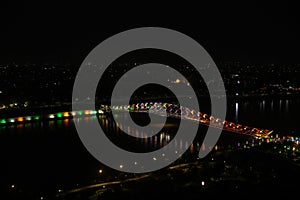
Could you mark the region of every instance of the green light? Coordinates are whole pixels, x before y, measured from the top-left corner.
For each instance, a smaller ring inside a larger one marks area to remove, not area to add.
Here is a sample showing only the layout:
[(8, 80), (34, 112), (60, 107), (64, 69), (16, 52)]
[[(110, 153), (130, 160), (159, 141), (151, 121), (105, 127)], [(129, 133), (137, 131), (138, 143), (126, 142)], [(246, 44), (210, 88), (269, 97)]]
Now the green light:
[(41, 118), (38, 116), (34, 116), (34, 120), (39, 120)]
[(62, 113), (57, 113), (57, 115), (56, 113), (57, 117), (61, 118), (63, 115)]
[(83, 111), (78, 111), (78, 113), (77, 111), (78, 115), (82, 115), (83, 113)]
[(5, 119), (1, 119), (0, 122), (1, 124), (5, 124), (6, 122), (6, 120)]

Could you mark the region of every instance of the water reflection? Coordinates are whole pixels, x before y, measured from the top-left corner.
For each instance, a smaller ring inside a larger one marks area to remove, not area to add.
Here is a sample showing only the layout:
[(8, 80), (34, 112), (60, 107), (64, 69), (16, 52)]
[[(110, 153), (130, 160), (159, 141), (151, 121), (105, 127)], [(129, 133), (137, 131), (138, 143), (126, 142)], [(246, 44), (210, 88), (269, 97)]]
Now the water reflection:
[[(148, 132), (145, 132), (144, 129), (140, 129), (137, 127), (132, 127), (127, 124), (126, 125), (126, 121), (122, 123), (116, 123), (111, 116), (104, 115), (100, 115), (98, 121), (103, 130), (111, 141), (123, 149), (135, 152), (147, 152), (156, 150), (168, 145), (168, 150), (169, 148), (174, 152), (181, 152), (185, 149), (189, 149), (189, 151), (199, 151), (200, 144), (195, 143), (195, 146), (191, 146), (189, 141), (178, 140), (175, 137), (178, 128), (178, 124), (174, 122), (170, 122), (166, 124), (166, 128), (163, 128), (160, 132), (155, 135), (151, 137), (146, 137), (149, 135), (153, 135)], [(76, 119), (80, 123), (94, 123), (97, 119), (90, 117), (84, 117), (86, 118)], [(173, 146), (167, 144), (174, 139)], [(122, 112), (117, 117), (123, 117)], [(128, 132), (125, 133), (120, 129), (126, 130)], [(64, 124), (65, 126), (69, 126), (69, 122), (68, 124)], [(153, 126), (158, 126), (158, 124), (153, 124)], [(204, 149), (205, 151), (205, 144)]]
[(238, 114), (239, 104), (240, 103), (236, 102), (235, 107), (235, 122), (238, 123)]

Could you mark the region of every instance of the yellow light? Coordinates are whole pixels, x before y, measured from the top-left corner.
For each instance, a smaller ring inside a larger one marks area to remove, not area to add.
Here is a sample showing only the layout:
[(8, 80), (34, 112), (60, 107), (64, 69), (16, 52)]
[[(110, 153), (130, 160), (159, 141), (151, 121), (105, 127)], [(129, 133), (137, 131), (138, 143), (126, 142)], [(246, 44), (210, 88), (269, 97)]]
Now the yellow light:
[(64, 112), (63, 115), (65, 117), (69, 117), (70, 116), (68, 112)]
[(85, 110), (84, 113), (85, 115), (89, 115), (90, 113), (90, 111), (89, 110)]
[(103, 170), (101, 168), (99, 171), (99, 174), (102, 174), (103, 172)]
[(176, 79), (175, 83), (176, 81), (176, 83), (180, 83), (180, 79)]

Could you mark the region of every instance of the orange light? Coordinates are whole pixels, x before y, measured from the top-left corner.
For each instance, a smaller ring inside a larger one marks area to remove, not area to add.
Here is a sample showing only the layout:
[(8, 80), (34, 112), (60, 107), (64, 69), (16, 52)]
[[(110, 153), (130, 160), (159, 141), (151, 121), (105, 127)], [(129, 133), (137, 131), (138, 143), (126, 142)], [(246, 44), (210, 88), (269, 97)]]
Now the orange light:
[(85, 110), (84, 113), (85, 115), (89, 115), (90, 113), (90, 111), (89, 110)]
[(23, 117), (19, 117), (18, 116), (17, 121), (22, 122), (24, 120)]
[(69, 117), (70, 116), (68, 112), (64, 112), (63, 115), (65, 117)]

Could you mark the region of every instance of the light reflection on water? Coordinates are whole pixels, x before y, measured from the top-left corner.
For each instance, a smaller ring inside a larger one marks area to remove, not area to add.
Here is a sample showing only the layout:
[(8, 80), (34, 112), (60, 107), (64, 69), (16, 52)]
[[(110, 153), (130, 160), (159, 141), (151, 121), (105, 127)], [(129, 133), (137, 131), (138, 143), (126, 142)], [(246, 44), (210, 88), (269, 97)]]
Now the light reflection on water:
[(228, 111), (226, 117), (228, 121), (232, 121), (241, 124), (261, 128), (272, 129), (284, 134), (288, 134), (299, 131), (299, 127), (297, 121), (298, 116), (300, 111), (300, 99), (280, 99), (273, 99), (241, 101), (234, 101), (229, 103)]
[[(126, 135), (126, 133), (122, 132), (121, 129), (126, 130), (129, 136), (134, 139), (137, 144), (137, 145), (141, 145), (147, 150), (151, 150), (158, 149), (168, 144), (168, 143), (173, 138), (176, 133), (176, 129), (178, 126), (178, 124), (174, 122), (175, 123), (169, 123), (165, 124), (164, 130), (162, 130), (154, 136), (152, 137), (147, 137), (148, 135), (152, 135), (148, 132), (146, 132), (142, 129), (137, 128), (139, 127), (132, 127), (125, 123), (116, 123), (109, 117), (107, 117), (104, 115), (100, 116), (99, 117), (99, 122), (104, 132), (111, 134), (116, 136), (116, 138), (120, 136), (121, 135)], [(179, 143), (180, 144), (177, 148), (176, 144), (174, 147), (169, 147), (174, 149), (178, 148), (182, 151), (183, 147), (188, 147), (188, 143), (185, 141), (175, 141), (175, 144)], [(114, 117), (122, 117), (126, 116), (121, 113), (118, 115), (114, 115)], [(160, 124), (153, 124), (153, 126), (157, 126), (161, 127)], [(93, 119), (88, 119), (91, 120), (96, 120), (95, 118)], [(144, 115), (146, 114), (141, 114)], [(80, 118), (79, 121), (80, 123)]]

